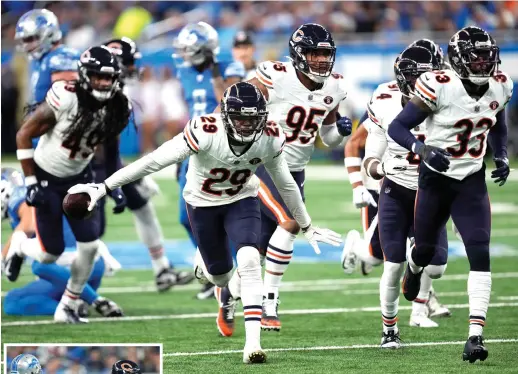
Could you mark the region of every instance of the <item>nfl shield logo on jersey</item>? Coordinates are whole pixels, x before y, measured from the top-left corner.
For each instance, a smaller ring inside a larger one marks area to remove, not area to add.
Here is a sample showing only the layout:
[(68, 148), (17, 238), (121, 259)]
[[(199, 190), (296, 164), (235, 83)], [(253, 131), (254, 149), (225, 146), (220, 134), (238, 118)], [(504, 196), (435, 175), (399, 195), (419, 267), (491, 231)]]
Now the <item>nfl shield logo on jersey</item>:
[(255, 165), (261, 163), (261, 159), (259, 158), (254, 158), (248, 162), (250, 162), (250, 164)]
[(329, 96), (326, 96), (324, 99), (324, 103), (328, 105), (332, 103), (333, 101), (333, 97)]
[(497, 101), (492, 101), (489, 106), (491, 106), (489, 107), (493, 110), (496, 110), (498, 108), (499, 104)]

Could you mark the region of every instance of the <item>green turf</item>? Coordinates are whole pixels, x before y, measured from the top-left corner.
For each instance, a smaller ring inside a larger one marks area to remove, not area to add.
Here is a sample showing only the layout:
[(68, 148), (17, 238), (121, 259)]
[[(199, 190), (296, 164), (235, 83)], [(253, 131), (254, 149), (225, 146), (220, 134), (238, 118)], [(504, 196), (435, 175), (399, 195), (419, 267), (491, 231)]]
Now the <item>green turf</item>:
[[(138, 286), (153, 286), (151, 271), (122, 271), (114, 276), (105, 278), (100, 293), (120, 304), (128, 316), (163, 316), (162, 320), (93, 322), (87, 325), (73, 326), (44, 325), (32, 326), (2, 326), (2, 339), (4, 343), (64, 342), (73, 343), (147, 343), (151, 342), (164, 343), (164, 353), (241, 350), (244, 342), (243, 318), (238, 316), (236, 331), (232, 338), (219, 337), (213, 317), (173, 319), (165, 317), (170, 315), (204, 313), (217, 313), (215, 300), (200, 301), (193, 299), (198, 286), (192, 285), (161, 295), (151, 292), (136, 292)], [(282, 310), (307, 309), (378, 307), (378, 281), (381, 269), (377, 268), (369, 277), (363, 278), (359, 275), (344, 276), (338, 264), (307, 264), (293, 263), (285, 276), (285, 282), (309, 281), (310, 289), (307, 284), (295, 283), (283, 293), (280, 308), (284, 330), (279, 333), (263, 333), (262, 344), (264, 349), (325, 346), (348, 346), (358, 344), (379, 344), (381, 325), (379, 312), (361, 312), (282, 314)], [(274, 373), (331, 373), (344, 372), (383, 373), (454, 373), (465, 372), (516, 373), (518, 343), (487, 343), (491, 355), (485, 362), (470, 365), (461, 361), (462, 345), (408, 347), (399, 351), (385, 352), (375, 348), (336, 350), (269, 352), (267, 365), (244, 368), (239, 353), (214, 355), (165, 357), (164, 373), (209, 373), (255, 371)], [(490, 308), (488, 315), (488, 324), (484, 331), (486, 339), (503, 339), (518, 338), (517, 300), (510, 300), (505, 297), (518, 296), (516, 288), (518, 257), (496, 258), (492, 259), (493, 283), (492, 303), (506, 303), (512, 305)], [(350, 186), (345, 182), (307, 181), (306, 190), (308, 209), (316, 223), (343, 232), (349, 229), (360, 228), (359, 212), (352, 208)], [(418, 329), (408, 327), (409, 310), (402, 310), (399, 315), (402, 339), (407, 343), (455, 341), (464, 341), (467, 337), (468, 308), (454, 308), (452, 318), (438, 320), (440, 327), (436, 329)], [(501, 213), (511, 204), (518, 205), (517, 182), (510, 182), (503, 189), (489, 185), (494, 212), (493, 219), (493, 243), (503, 243), (518, 249), (516, 243), (518, 218), (515, 212)], [(187, 238), (177, 221), (177, 187), (173, 181), (160, 181), (163, 195), (154, 200), (167, 238)], [(466, 279), (435, 281), (435, 286), (442, 302), (448, 305), (467, 304)], [(131, 214), (125, 213), (120, 216), (109, 216), (110, 223), (105, 240), (136, 240)], [(450, 261), (446, 275), (467, 275), (469, 268), (466, 259)], [(17, 286), (31, 280), (31, 275), (24, 272)], [(2, 314), (3, 323), (21, 320)], [(332, 279), (331, 286), (320, 285), (321, 280)], [(2, 281), (2, 292), (14, 286)], [(362, 279), (358, 284), (347, 284), (348, 279)], [(401, 306), (408, 307), (409, 303), (401, 299)], [(2, 234), (9, 233), (3, 224)]]

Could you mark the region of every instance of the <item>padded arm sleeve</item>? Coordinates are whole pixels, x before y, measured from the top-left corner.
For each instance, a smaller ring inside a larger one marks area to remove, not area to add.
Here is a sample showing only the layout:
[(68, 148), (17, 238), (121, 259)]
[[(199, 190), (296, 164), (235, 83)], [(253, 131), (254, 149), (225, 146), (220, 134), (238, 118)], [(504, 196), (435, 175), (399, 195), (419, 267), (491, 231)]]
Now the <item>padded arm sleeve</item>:
[(344, 138), (338, 131), (336, 123), (331, 125), (322, 125), (319, 131), (319, 134), (324, 144), (328, 147), (332, 148), (338, 146), (342, 142)]
[(391, 138), (400, 145), (410, 151), (414, 152), (416, 145), (420, 143), (410, 131), (412, 129), (419, 125), (427, 118), (429, 114), (421, 109), (413, 103), (409, 102), (388, 127), (388, 133)]
[(508, 133), (506, 122), (505, 110), (501, 110), (496, 116), (496, 122), (494, 126), (489, 129), (488, 140), (493, 151), (495, 158), (507, 158), (507, 131)]

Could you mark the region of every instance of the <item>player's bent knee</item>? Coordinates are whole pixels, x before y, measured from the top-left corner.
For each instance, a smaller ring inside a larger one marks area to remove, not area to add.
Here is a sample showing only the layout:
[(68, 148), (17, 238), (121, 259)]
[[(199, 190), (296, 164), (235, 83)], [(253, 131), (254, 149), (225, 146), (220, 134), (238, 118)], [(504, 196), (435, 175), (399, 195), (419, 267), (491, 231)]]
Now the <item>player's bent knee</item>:
[(288, 220), (279, 224), (280, 227), (292, 234), (296, 235), (298, 234), (300, 230), (300, 226), (298, 225), (296, 221), (292, 220)]
[(99, 244), (100, 240), (93, 240), (95, 241), (87, 242), (77, 242), (77, 249), (79, 252), (93, 256), (95, 256), (99, 247)]
[(207, 274), (207, 278), (212, 283), (219, 287), (226, 287), (232, 277), (233, 273), (233, 268), (232, 270), (226, 273), (218, 275)]
[(49, 253), (43, 252), (38, 260), (39, 260), (40, 263), (45, 264), (51, 264), (56, 262), (59, 257), (59, 256), (54, 255)]
[(445, 272), (447, 265), (445, 264), (443, 265), (428, 265), (424, 270), (428, 276), (432, 279), (438, 279), (442, 277)]
[(236, 257), (239, 270), (240, 269), (250, 269), (262, 266), (261, 265), (261, 260), (259, 252), (257, 248), (249, 246), (244, 246), (239, 249)]
[(393, 285), (397, 285), (399, 282), (404, 269), (404, 263), (397, 263), (386, 261), (384, 263), (384, 267), (383, 271), (382, 278), (385, 284)]

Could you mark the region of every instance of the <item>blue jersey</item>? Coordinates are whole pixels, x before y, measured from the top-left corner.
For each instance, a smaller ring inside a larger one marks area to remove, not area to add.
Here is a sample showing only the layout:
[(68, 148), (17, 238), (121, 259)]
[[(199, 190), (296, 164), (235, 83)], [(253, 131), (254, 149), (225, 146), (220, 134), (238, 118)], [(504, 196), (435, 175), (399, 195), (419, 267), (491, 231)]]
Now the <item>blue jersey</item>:
[[(210, 69), (200, 72), (186, 62), (176, 67), (177, 77), (183, 86), (184, 97), (189, 109), (190, 118), (207, 114), (212, 113), (219, 104), (213, 89), (212, 80), (212, 74)], [(246, 74), (245, 68), (241, 62), (232, 61), (230, 62), (218, 62), (224, 79), (235, 77), (244, 78)]]
[(51, 77), (53, 73), (64, 71), (77, 71), (77, 64), (80, 56), (79, 52), (74, 49), (61, 45), (47, 53), (39, 60), (32, 60), (30, 63), (30, 89), (29, 104), (33, 105), (44, 101), (47, 93), (52, 85), (52, 81)]
[(20, 206), (25, 200), (27, 190), (25, 186), (15, 186), (9, 198), (8, 203), (8, 217), (13, 231), (18, 225), (20, 221), (20, 217), (18, 213)]

